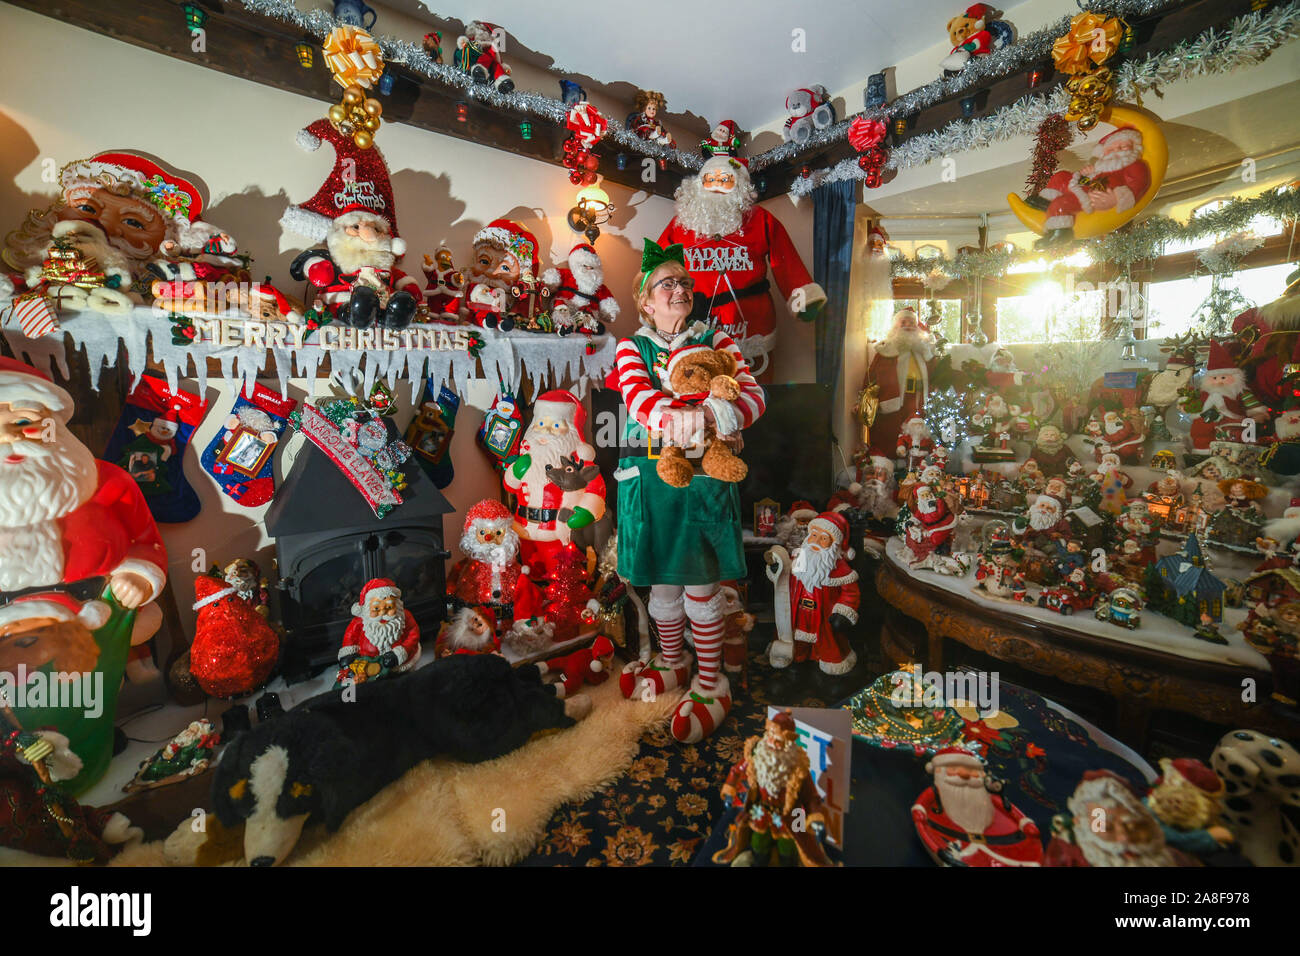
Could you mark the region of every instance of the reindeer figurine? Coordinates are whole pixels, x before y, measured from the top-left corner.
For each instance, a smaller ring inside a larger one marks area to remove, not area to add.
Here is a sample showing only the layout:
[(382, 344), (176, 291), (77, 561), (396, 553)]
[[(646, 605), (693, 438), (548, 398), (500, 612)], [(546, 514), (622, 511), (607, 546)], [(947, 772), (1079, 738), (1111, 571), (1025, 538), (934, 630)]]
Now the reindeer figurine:
[[(558, 466), (545, 466), (546, 478), (564, 492), (557, 518), (559, 523), (564, 523), (572, 514), (571, 503), (599, 473), (599, 467), (594, 462), (585, 466), (575, 455), (560, 461)], [(586, 527), (572, 530), (570, 540), (579, 550), (585, 553), (587, 547), (592, 547), (597, 555), (602, 554), (613, 530), (613, 522), (607, 510), (602, 517)]]

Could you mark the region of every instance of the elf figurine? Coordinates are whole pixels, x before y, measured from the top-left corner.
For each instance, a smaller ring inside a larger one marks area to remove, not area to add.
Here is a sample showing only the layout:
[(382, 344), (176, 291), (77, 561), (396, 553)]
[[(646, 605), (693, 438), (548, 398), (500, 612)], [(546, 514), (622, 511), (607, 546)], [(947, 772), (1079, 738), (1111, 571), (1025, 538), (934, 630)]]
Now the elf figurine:
[[(615, 366), (606, 383), (619, 390), (628, 411), (620, 452), (618, 574), (633, 586), (650, 588), (648, 611), (659, 637), (660, 652), (653, 660), (630, 663), (619, 677), (624, 696), (646, 699), (689, 683), (689, 692), (673, 713), (670, 731), (679, 742), (694, 743), (715, 731), (730, 710), (731, 688), (721, 666), (725, 624), (720, 582), (746, 578), (738, 486), (697, 474), (683, 489), (663, 483), (649, 454), (664, 441), (683, 443), (710, 421), (710, 408), (686, 405), (669, 394), (662, 378), (670, 352), (692, 340), (732, 353), (741, 394), (732, 404), (742, 428), (750, 426), (765, 410), (765, 398), (737, 344), (724, 332), (686, 324), (692, 306), (690, 277), (681, 245), (664, 248), (646, 239), (635, 299), (642, 329), (618, 343)], [(684, 630), (689, 620), (698, 661), (697, 674), (691, 679), (691, 660), (685, 649)]]

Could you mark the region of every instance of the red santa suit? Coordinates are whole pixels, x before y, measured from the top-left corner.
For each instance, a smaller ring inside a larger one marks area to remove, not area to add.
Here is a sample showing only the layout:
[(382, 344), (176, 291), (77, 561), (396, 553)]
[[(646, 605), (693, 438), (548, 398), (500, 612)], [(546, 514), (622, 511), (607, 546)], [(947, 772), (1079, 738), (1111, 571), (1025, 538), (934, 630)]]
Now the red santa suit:
[[(943, 865), (977, 867), (1039, 866), (1043, 857), (1043, 849), (1037, 825), (999, 794), (987, 794), (994, 810), (992, 821), (979, 833), (973, 833), (956, 823), (943, 808), (937, 785), (923, 791), (910, 810), (919, 836), (929, 853)], [(979, 764), (979, 759), (961, 748), (949, 747), (939, 751), (931, 761), (937, 775), (949, 763)]]
[(341, 308), (345, 308), (350, 300), (353, 287), (357, 285), (365, 285), (381, 293), (381, 301), (387, 293), (406, 291), (418, 301), (422, 296), (418, 281), (397, 268), (381, 269), (366, 267), (342, 274), (328, 257), (322, 254), (308, 259), (302, 266), (309, 281), (321, 290), (321, 298), (325, 304), (336, 316)]
[(934, 372), (936, 361), (931, 348), (928, 328), (917, 319), (913, 310), (905, 308), (894, 315), (892, 335), (897, 333), (903, 321), (915, 322), (915, 328), (926, 340), (925, 350), (915, 351), (887, 338), (871, 348), (864, 388), (876, 385), (879, 404), (875, 421), (870, 427), (872, 438), (871, 454), (893, 458), (896, 449), (888, 447), (889, 437), (901, 433), (905, 422), (924, 413), (928, 396), (930, 377)]
[[(915, 495), (912, 499), (912, 515), (923, 526), (923, 537), (927, 554), (939, 549), (948, 543), (955, 531), (956, 516), (949, 508), (943, 497), (935, 491), (935, 510), (929, 514), (923, 513), (917, 505)], [(924, 554), (918, 554), (918, 558), (924, 558)]]
[(397, 639), (389, 646), (378, 647), (365, 632), (365, 613), (370, 600), (379, 597), (394, 596), (400, 599), (400, 592), (389, 579), (373, 579), (363, 589), (359, 602), (352, 607), (353, 618), (349, 623), (338, 655), (340, 659), (355, 653), (364, 657), (378, 659), (391, 650), (397, 658), (398, 669), (405, 669), (408, 664), (413, 664), (419, 653), (420, 630), (411, 613), (403, 608), (403, 626)]
[(811, 659), (817, 661), (824, 672), (834, 674), (846, 673), (856, 665), (856, 656), (844, 635), (835, 632), (830, 623), (830, 616), (838, 613), (852, 624), (857, 622), (860, 596), (857, 574), (841, 556), (824, 585), (809, 590), (795, 574), (790, 577), (790, 603), (794, 641), (794, 659), (796, 663)]
[(426, 278), (426, 286), (424, 293), (427, 309), (433, 315), (455, 314), (457, 301), (462, 293), (465, 278), (454, 266), (448, 253), (445, 269), (437, 259), (433, 266), (425, 266), (422, 270)]
[(1117, 428), (1111, 431), (1111, 420), (1104, 421), (1101, 442), (1094, 447), (1095, 460), (1099, 462), (1107, 451), (1113, 452), (1119, 456), (1121, 463), (1128, 464), (1140, 464), (1145, 437), (1126, 419), (1121, 417)]
[(499, 629), (507, 627), (514, 619), (513, 607), (522, 590), (536, 587), (527, 576), (519, 562), (511, 562), (502, 566), (464, 557), (452, 569), (448, 577), (447, 589), (453, 605), (486, 608), (492, 611)]
[[(552, 308), (564, 302), (573, 313), (580, 313), (588, 318), (586, 325), (580, 327), (582, 331), (592, 332), (597, 321), (613, 322), (619, 312), (619, 306), (611, 291), (603, 283), (588, 291), (581, 291), (579, 281), (568, 267), (547, 270), (543, 275), (543, 283), (552, 290)], [(582, 244), (570, 251), (570, 259), (577, 250), (587, 250), (594, 256), (595, 250), (588, 245)]]
[(918, 438), (906, 430), (911, 421), (904, 423), (904, 431), (900, 434), (896, 451), (897, 457), (905, 459), (907, 471), (918, 471), (934, 446), (933, 440), (927, 436)]
[[(1237, 426), (1261, 407), (1261, 403), (1245, 385), (1236, 396), (1208, 393), (1203, 389), (1200, 393), (1201, 410), (1192, 417), (1190, 432), (1193, 453), (1207, 454), (1219, 428)], [(1237, 371), (1244, 383), (1244, 373), (1239, 371), (1228, 350), (1221, 341), (1212, 341), (1203, 381), (1214, 375)], [(1242, 440), (1234, 435), (1232, 440)]]
[(809, 304), (825, 297), (820, 287), (814, 283), (783, 225), (765, 208), (755, 205), (744, 216), (739, 231), (725, 236), (703, 236), (683, 227), (674, 216), (657, 241), (664, 248), (680, 242), (685, 248), (686, 265), (695, 283), (695, 293), (708, 307), (707, 322), (724, 332), (737, 343), (756, 375), (766, 370), (766, 357), (776, 344), (776, 313), (769, 291), (768, 271), (769, 267), (781, 293), (794, 312), (796, 292)]
[[(1142, 148), (1141, 134), (1130, 126), (1116, 130), (1099, 140), (1093, 154), (1094, 162), (1077, 171), (1059, 171), (1050, 178), (1040, 195), (1050, 200), (1044, 227), (1048, 230), (1072, 229), (1076, 214), (1094, 212), (1092, 193), (1115, 191), (1115, 211), (1131, 210), (1151, 187), (1151, 174), (1147, 163), (1141, 158)], [(1136, 147), (1136, 158), (1115, 169), (1104, 169), (1109, 164), (1104, 157), (1106, 147), (1125, 139)]]

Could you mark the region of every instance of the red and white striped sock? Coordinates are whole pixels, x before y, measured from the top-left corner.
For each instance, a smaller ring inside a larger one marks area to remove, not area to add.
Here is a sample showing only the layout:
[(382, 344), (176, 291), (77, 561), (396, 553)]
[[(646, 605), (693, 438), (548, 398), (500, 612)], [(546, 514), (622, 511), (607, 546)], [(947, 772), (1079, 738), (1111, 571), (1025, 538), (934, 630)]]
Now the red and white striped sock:
[(686, 617), (680, 616), (673, 619), (653, 619), (658, 634), (661, 654), (665, 663), (674, 666), (680, 663), (682, 658), (683, 639)]
[(693, 594), (688, 590), (686, 597), (687, 616), (690, 620), (697, 660), (697, 671), (701, 687), (707, 690), (714, 690), (717, 686), (717, 679), (721, 667), (723, 652), (724, 620), (720, 613), (717, 591), (702, 595)]

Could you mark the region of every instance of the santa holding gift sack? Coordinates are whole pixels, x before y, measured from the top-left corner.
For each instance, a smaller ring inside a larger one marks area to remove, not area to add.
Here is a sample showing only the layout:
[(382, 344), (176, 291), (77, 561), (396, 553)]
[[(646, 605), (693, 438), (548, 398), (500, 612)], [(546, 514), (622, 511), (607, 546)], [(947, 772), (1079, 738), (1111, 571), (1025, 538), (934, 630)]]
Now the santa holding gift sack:
[(768, 651), (772, 667), (785, 668), (792, 662), (816, 660), (824, 673), (836, 675), (848, 673), (858, 660), (847, 639), (847, 630), (857, 621), (860, 598), (857, 573), (847, 564), (854, 554), (852, 548), (847, 546), (849, 531), (847, 520), (838, 512), (825, 512), (810, 522), (808, 537), (792, 558), (780, 545), (769, 550), (767, 575), (776, 588), (776, 616), (778, 637)]
[(726, 333), (738, 346), (759, 379), (771, 378), (768, 357), (776, 344), (776, 315), (769, 290), (768, 267), (791, 311), (805, 320), (814, 319), (825, 303), (825, 293), (809, 274), (784, 227), (771, 213), (757, 204), (747, 168), (740, 160), (723, 155), (707, 159), (697, 175), (685, 178), (676, 193), (676, 214), (658, 240), (662, 248), (681, 243), (695, 292), (691, 318)]
[[(353, 619), (348, 625), (338, 655), (341, 683), (344, 670), (351, 670), (358, 682), (372, 676), (379, 676), (394, 671), (406, 671), (414, 666), (420, 655), (420, 630), (411, 613), (405, 609), (401, 591), (391, 579), (374, 578), (363, 587), (358, 601), (352, 608)], [(372, 675), (351, 665), (359, 659), (379, 664), (379, 675)]]
[(576, 496), (566, 500), (566, 492), (548, 477), (547, 469), (557, 469), (565, 459), (576, 458), (583, 466), (595, 461), (595, 450), (584, 438), (586, 413), (579, 399), (567, 390), (550, 390), (539, 396), (533, 407), (533, 419), (524, 434), (520, 454), (507, 468), (503, 476), (503, 487), (516, 497), (514, 528), (520, 539), (520, 555), (533, 581), (549, 578), (556, 553), (571, 547), (570, 533), (602, 519), (605, 512), (605, 482), (598, 472)]

